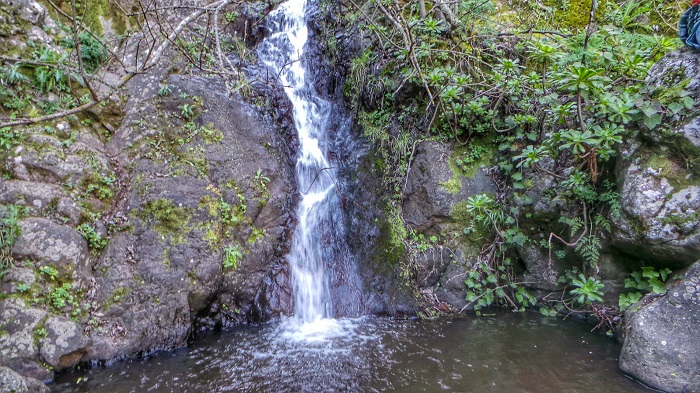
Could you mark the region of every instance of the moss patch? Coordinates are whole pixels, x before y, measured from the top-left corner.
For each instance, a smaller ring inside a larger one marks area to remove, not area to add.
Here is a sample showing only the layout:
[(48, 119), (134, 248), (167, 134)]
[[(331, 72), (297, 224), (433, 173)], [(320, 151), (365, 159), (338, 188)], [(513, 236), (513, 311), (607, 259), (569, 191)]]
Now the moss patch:
[(146, 202), (142, 211), (138, 213), (138, 217), (152, 225), (152, 228), (162, 236), (171, 236), (176, 243), (182, 242), (183, 233), (189, 232), (188, 226), (191, 216), (188, 208), (176, 206), (172, 200), (162, 198), (155, 200)]
[[(555, 14), (554, 18), (557, 25), (575, 30), (580, 30), (586, 27), (590, 17), (590, 11), (592, 0), (571, 0), (567, 2), (562, 2), (550, 0), (546, 0), (544, 3), (553, 9)], [(600, 19), (605, 11), (607, 6), (607, 0), (602, 0), (598, 2), (598, 7), (596, 13), (596, 19)]]
[(447, 182), (440, 182), (440, 184), (449, 194), (456, 194), (462, 189), (461, 177), (470, 178), (474, 178), (479, 170), (484, 167), (492, 165), (496, 154), (495, 147), (495, 136), (485, 136), (485, 137), (474, 140), (466, 146), (456, 148), (451, 155), (448, 161), (448, 166), (452, 172), (452, 176)]
[(440, 182), (440, 184), (448, 193), (453, 194), (457, 194), (461, 190), (462, 184), (460, 179), (460, 175), (454, 169), (452, 170), (453, 176), (448, 181), (444, 182)]
[(668, 154), (656, 153), (649, 158), (645, 166), (660, 171), (660, 176), (666, 178), (673, 187), (677, 190), (683, 189), (692, 186), (696, 186), (700, 185), (700, 177), (690, 171), (683, 165), (678, 164), (669, 158)]

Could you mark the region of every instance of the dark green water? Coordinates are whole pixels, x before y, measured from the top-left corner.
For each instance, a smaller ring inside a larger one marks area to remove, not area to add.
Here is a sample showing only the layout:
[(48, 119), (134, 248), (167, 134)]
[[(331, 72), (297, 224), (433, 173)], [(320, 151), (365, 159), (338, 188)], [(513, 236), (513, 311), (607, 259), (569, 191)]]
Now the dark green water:
[(589, 325), (526, 313), (437, 321), (396, 321), (378, 318), (340, 320), (335, 337), (315, 342), (297, 341), (278, 325), (251, 327), (200, 337), (187, 348), (158, 354), (145, 360), (128, 361), (79, 373), (61, 375), (51, 387), (54, 392), (234, 392), (246, 391), (277, 392), (321, 392), (350, 391), (373, 392), (393, 391), (408, 392), (578, 392), (650, 392), (642, 386), (622, 374), (616, 365), (620, 347), (614, 340), (590, 332)]

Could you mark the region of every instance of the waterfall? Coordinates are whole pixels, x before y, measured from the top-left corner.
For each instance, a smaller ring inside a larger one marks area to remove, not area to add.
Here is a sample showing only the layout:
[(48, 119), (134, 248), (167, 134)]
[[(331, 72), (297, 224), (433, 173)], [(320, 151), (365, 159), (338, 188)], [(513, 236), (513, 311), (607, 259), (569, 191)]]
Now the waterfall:
[(307, 74), (304, 51), (309, 35), (305, 19), (307, 5), (305, 0), (289, 0), (281, 5), (267, 17), (272, 34), (263, 42), (259, 51), (260, 58), (279, 78), (279, 82), (283, 87), (293, 106), (294, 120), (300, 143), (295, 170), (298, 187), (301, 197), (297, 210), (298, 224), (293, 235), (288, 261), (291, 267), (294, 296), (294, 319), (297, 324), (308, 324), (322, 321), (335, 317), (329, 286), (328, 265), (337, 253), (330, 251), (339, 248), (334, 244), (339, 237), (335, 233), (342, 225), (337, 222), (340, 216), (336, 182), (336, 170), (326, 157), (329, 147), (327, 128), (331, 104), (317, 96)]

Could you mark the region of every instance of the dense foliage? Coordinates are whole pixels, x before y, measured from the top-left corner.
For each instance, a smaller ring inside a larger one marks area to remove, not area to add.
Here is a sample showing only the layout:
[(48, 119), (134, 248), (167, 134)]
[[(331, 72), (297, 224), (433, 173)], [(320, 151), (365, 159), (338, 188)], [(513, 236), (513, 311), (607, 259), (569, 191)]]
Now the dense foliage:
[[(560, 259), (579, 260), (581, 273), (571, 273), (559, 279), (571, 289), (570, 296), (554, 303), (557, 310), (585, 307), (602, 300), (597, 264), (605, 233), (611, 229), (610, 221), (619, 215), (617, 186), (609, 171), (624, 139), (638, 128), (655, 129), (690, 114), (696, 104), (684, 89), (688, 81), (675, 81), (676, 89), (653, 89), (643, 82), (650, 67), (665, 54), (679, 47), (679, 41), (674, 37), (672, 15), (680, 12), (676, 3), (643, 0), (544, 2), (501, 2), (486, 0), (464, 0), (452, 3), (376, 0), (357, 5), (350, 18), (360, 20), (375, 43), (352, 62), (346, 93), (364, 110), (358, 114), (367, 136), (380, 147), (388, 166), (384, 177), (398, 198), (418, 141), (435, 139), (467, 147), (461, 155), (450, 159), (456, 170), (466, 173), (488, 155), (483, 146), (497, 146), (498, 152), (492, 175), (504, 182), (497, 195), (475, 195), (463, 204), (469, 221), (464, 230), (466, 235), (478, 229), (490, 232), (488, 252), (483, 252), (467, 278), (467, 299), (478, 308), (497, 303), (517, 308), (535, 303), (520, 287), (511, 263), (512, 249), (526, 245), (548, 249), (550, 265)], [(564, 205), (563, 214), (549, 229), (527, 228), (532, 214), (528, 192), (537, 177), (551, 177), (554, 185), (547, 190), (547, 197)], [(554, 269), (550, 269), (552, 283), (557, 279)], [(388, 203), (395, 210), (399, 203)]]

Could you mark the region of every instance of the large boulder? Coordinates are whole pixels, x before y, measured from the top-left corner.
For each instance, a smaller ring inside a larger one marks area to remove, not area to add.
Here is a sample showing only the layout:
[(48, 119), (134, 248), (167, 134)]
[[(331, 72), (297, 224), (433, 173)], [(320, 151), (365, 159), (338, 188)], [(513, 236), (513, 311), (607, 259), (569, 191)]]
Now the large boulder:
[(51, 315), (42, 309), (29, 307), (20, 298), (10, 298), (0, 302), (0, 331), (4, 332), (0, 336), (0, 364), (8, 367), (24, 376), (44, 380), (50, 379), (53, 375), (50, 369), (59, 370), (66, 369), (79, 363), (88, 352), (90, 341), (85, 335), (81, 326), (65, 317)]
[(44, 328), (47, 334), (40, 341), (40, 353), (46, 362), (55, 369), (59, 370), (69, 368), (79, 363), (87, 352), (87, 348), (91, 341), (85, 336), (81, 327), (73, 321), (61, 316), (51, 316), (45, 321)]
[[(460, 149), (429, 140), (416, 146), (414, 159), (406, 182), (402, 210), (404, 220), (408, 228), (424, 235), (423, 243), (416, 248), (412, 263), (415, 267), (418, 286), (429, 301), (443, 303), (457, 311), (465, 309), (470, 304), (465, 300), (466, 288), (464, 280), (477, 261), (482, 245), (490, 233), (475, 234), (467, 237), (463, 235), (463, 229), (470, 224), (464, 203), (469, 197), (479, 194), (488, 194), (495, 199), (498, 190), (492, 178), (485, 170), (490, 162), (490, 157), (486, 156), (468, 166), (457, 167), (456, 161), (461, 155)], [(439, 245), (428, 241), (430, 236), (438, 236), (441, 240)]]
[[(673, 115), (669, 113), (660, 125), (650, 128), (642, 125), (638, 138), (628, 140), (618, 161), (616, 177), (622, 180), (620, 189), (622, 217), (613, 219), (612, 246), (625, 254), (639, 258), (651, 264), (680, 268), (688, 266), (694, 262), (700, 254), (700, 160), (700, 117)], [(700, 59), (694, 51), (684, 48), (666, 56), (650, 69), (646, 82), (652, 90), (657, 105), (677, 104), (688, 98), (680, 96), (687, 94), (696, 101), (700, 102)]]
[(627, 317), (626, 334), (620, 360), (620, 369), (651, 386), (669, 392), (700, 392), (700, 328), (700, 260), (690, 268), (682, 279), (671, 287), (665, 295), (646, 305), (642, 305), (637, 309), (633, 306)]
[(81, 210), (77, 202), (70, 198), (60, 185), (38, 182), (33, 182), (17, 180), (8, 180), (0, 179), (0, 203), (7, 204), (21, 205), (26, 207), (30, 215), (37, 216), (51, 216), (52, 214), (72, 225), (79, 224), (81, 216)]
[(655, 151), (650, 147), (642, 147), (624, 170), (621, 177), (623, 179), (621, 193), (622, 218), (614, 221), (613, 246), (627, 254), (634, 255), (651, 262), (661, 263), (676, 268), (686, 266), (695, 261), (700, 253), (700, 183), (696, 177), (677, 162), (668, 150)]

